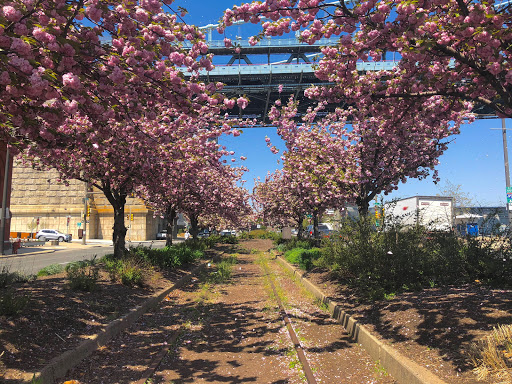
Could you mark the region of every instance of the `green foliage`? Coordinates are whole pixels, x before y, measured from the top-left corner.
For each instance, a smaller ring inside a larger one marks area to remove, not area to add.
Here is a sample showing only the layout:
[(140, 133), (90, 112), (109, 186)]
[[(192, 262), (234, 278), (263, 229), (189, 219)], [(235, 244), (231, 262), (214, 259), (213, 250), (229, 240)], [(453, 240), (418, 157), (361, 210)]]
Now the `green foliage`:
[[(192, 262), (203, 257), (206, 246), (204, 242), (199, 240), (197, 241), (189, 241), (186, 243), (181, 243), (168, 247), (158, 249), (154, 249), (149, 247), (138, 246), (130, 249), (128, 253), (129, 258), (137, 260), (143, 260), (150, 265), (159, 267), (172, 269)], [(108, 258), (105, 258), (105, 262), (107, 262)]]
[(29, 301), (29, 297), (24, 295), (16, 295), (12, 290), (8, 290), (0, 293), (0, 316), (14, 316), (22, 312), (24, 308), (25, 308)]
[(15, 283), (26, 282), (33, 280), (36, 277), (32, 275), (25, 275), (18, 272), (10, 272), (8, 266), (3, 266), (0, 272), (0, 288), (4, 288), (11, 285)]
[(212, 273), (209, 274), (208, 279), (211, 283), (224, 283), (228, 281), (231, 277), (232, 273), (232, 266), (237, 263), (237, 259), (235, 256), (231, 256), (231, 257), (223, 259), (220, 263), (216, 264), (216, 270)]
[(99, 278), (99, 272), (98, 268), (93, 261), (81, 261), (68, 264), (65, 269), (69, 283), (71, 289), (90, 292), (97, 289), (97, 282)]
[(121, 283), (127, 286), (144, 286), (146, 282), (146, 279), (154, 274), (153, 269), (141, 254), (133, 253), (129, 252), (121, 259), (115, 259), (111, 254), (103, 258), (104, 265), (106, 270), (109, 274), (110, 279), (113, 281), (121, 281)]
[(284, 255), (285, 259), (289, 262), (293, 264), (299, 265), (300, 269), (307, 270), (312, 269), (314, 261), (319, 259), (321, 256), (321, 249), (317, 248), (306, 249), (302, 248), (295, 248), (287, 251)]
[(285, 252), (292, 249), (297, 248), (310, 249), (316, 247), (316, 240), (312, 239), (298, 239), (295, 237), (288, 240), (281, 239), (277, 241), (277, 247), (276, 247), (279, 252)]
[(236, 236), (228, 235), (226, 236), (214, 235), (214, 239), (216, 243), (227, 244), (238, 244), (239, 240)]
[(274, 241), (276, 241), (281, 238), (281, 234), (276, 232), (265, 230), (267, 229), (255, 229), (257, 230), (252, 230), (248, 232), (243, 232), (240, 236), (241, 239), (270, 239)]
[(362, 291), (369, 299), (380, 299), (391, 293), (395, 293), (406, 290), (415, 290), (439, 285), (460, 284), (479, 280), (483, 283), (500, 286), (510, 285), (512, 281), (512, 263), (509, 239), (501, 237), (477, 238), (468, 237), (462, 238), (453, 233), (439, 232), (429, 232), (423, 227), (419, 226), (404, 228), (397, 225), (387, 226), (384, 231), (376, 231), (370, 218), (365, 218), (355, 222), (348, 221), (343, 224), (339, 238), (323, 239), (323, 251), (319, 264), (335, 270), (344, 281)]
[(37, 275), (38, 277), (49, 276), (57, 274), (64, 272), (65, 267), (61, 264), (52, 264), (46, 267), (45, 267), (38, 271)]

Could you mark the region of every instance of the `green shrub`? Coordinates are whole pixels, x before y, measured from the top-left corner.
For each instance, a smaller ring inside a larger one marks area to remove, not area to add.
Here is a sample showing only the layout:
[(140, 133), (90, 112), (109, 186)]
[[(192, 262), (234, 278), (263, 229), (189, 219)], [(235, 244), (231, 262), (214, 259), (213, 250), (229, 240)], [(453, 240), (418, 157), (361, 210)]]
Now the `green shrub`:
[(64, 265), (60, 264), (52, 264), (39, 270), (37, 274), (38, 277), (49, 276), (57, 274), (64, 272)]
[(299, 265), (300, 269), (307, 270), (312, 269), (314, 261), (320, 258), (321, 254), (321, 250), (318, 248), (307, 249), (301, 248), (295, 248), (287, 251), (284, 255), (285, 259), (289, 262), (293, 264)]
[(299, 239), (295, 237), (288, 240), (281, 239), (277, 241), (277, 250), (284, 253), (285, 252), (292, 249), (297, 248), (310, 249), (316, 247), (316, 241), (313, 239)]
[(35, 276), (31, 275), (25, 275), (18, 272), (10, 272), (8, 266), (3, 266), (0, 272), (0, 288), (4, 288), (15, 283), (26, 282), (30, 281), (35, 279)]
[(238, 244), (239, 240), (236, 236), (228, 235), (226, 236), (219, 236), (217, 243), (228, 244)]
[(145, 285), (148, 278), (154, 274), (154, 270), (145, 256), (144, 252), (139, 249), (135, 250), (131, 248), (122, 259), (114, 259), (112, 254), (103, 258), (104, 267), (112, 281), (119, 281), (124, 285), (132, 287), (137, 286), (141, 287)]
[(241, 239), (270, 239), (276, 241), (277, 241), (277, 239), (281, 238), (281, 234), (276, 232), (265, 230), (267, 229), (256, 229), (248, 232), (243, 232), (240, 236)]
[(85, 291), (89, 292), (95, 290), (97, 287), (97, 281), (99, 277), (99, 271), (97, 266), (93, 265), (89, 262), (80, 261), (68, 264), (65, 269), (69, 283), (71, 289)]
[(144, 286), (145, 281), (143, 271), (139, 266), (135, 265), (125, 265), (125, 268), (121, 271), (120, 275), (121, 277), (121, 281), (123, 285), (132, 286), (140, 286), (140, 287)]
[(17, 295), (9, 290), (4, 292), (0, 293), (0, 316), (14, 316), (20, 313), (25, 308), (29, 301), (29, 297), (24, 295)]
[(453, 233), (427, 231), (425, 227), (417, 226), (405, 228), (398, 225), (386, 225), (382, 231), (376, 231), (371, 218), (364, 218), (358, 221), (348, 221), (343, 223), (339, 237), (322, 240), (323, 250), (319, 264), (336, 271), (345, 282), (358, 289), (370, 299), (381, 299), (387, 294), (408, 290), (416, 290), (437, 285), (460, 284), (467, 283), (477, 280), (491, 285), (510, 286), (512, 279), (512, 261), (510, 257), (510, 241), (505, 238), (462, 238)]
[(139, 246), (140, 247), (131, 248), (128, 253), (129, 257), (146, 261), (150, 265), (162, 268), (175, 268), (192, 262), (203, 257), (204, 253), (203, 251), (206, 247), (202, 241), (187, 241), (187, 243), (181, 243), (168, 247), (157, 249)]

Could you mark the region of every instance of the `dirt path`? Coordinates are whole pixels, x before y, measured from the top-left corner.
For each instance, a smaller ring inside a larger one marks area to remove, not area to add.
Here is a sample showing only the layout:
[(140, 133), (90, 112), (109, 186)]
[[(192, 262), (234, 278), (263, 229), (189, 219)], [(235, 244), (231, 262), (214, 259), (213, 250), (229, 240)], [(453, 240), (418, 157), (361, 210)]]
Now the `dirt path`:
[[(395, 382), (358, 346), (350, 343), (340, 326), (330, 319), (327, 313), (315, 306), (312, 299), (300, 288), (264, 253), (266, 244), (261, 242), (247, 242), (228, 253), (236, 254), (237, 262), (231, 267), (232, 275), (228, 283), (215, 284), (216, 269), (212, 266), (208, 272), (183, 289), (175, 291), (154, 311), (143, 316), (138, 323), (78, 366), (66, 378), (89, 384), (100, 383), (128, 383), (147, 379), (146, 368), (156, 361), (160, 361), (147, 383), (304, 383), (304, 376), (269, 284), (269, 278), (276, 283), (278, 296), (282, 299), (310, 363), (318, 383), (379, 383), (386, 384)], [(269, 273), (265, 274), (262, 264), (267, 265)], [(155, 358), (163, 349), (166, 355)]]

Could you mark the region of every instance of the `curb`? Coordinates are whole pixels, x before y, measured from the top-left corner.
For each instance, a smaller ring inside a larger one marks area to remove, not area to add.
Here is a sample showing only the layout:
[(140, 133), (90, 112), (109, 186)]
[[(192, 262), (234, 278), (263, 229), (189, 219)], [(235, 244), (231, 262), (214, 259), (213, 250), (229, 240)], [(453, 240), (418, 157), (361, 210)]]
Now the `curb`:
[(0, 255), (0, 260), (6, 259), (17, 258), (25, 256), (35, 255), (39, 254), (54, 253), (55, 251), (55, 249), (47, 249), (45, 250), (40, 250), (38, 251), (21, 253), (8, 255)]
[(374, 360), (378, 361), (395, 380), (401, 384), (447, 384), (447, 383), (422, 366), (413, 361), (379, 340), (373, 335), (361, 324), (350, 315), (344, 311), (340, 305), (330, 299), (316, 286), (303, 276), (305, 272), (298, 270), (281, 257), (276, 258), (280, 265), (292, 273), (299, 278), (301, 284), (318, 299), (323, 303), (327, 305), (332, 317), (340, 322), (347, 332), (352, 340), (362, 345)]
[(51, 360), (40, 372), (32, 373), (28, 374), (25, 382), (30, 383), (35, 381), (39, 384), (51, 384), (64, 377), (68, 371), (99, 348), (104, 345), (111, 339), (130, 326), (144, 314), (161, 301), (172, 291), (188, 283), (197, 272), (205, 268), (209, 261), (207, 261), (192, 270), (188, 275), (184, 276), (173, 285), (160, 291), (122, 317), (110, 323), (100, 332), (79, 344), (75, 349), (67, 351)]

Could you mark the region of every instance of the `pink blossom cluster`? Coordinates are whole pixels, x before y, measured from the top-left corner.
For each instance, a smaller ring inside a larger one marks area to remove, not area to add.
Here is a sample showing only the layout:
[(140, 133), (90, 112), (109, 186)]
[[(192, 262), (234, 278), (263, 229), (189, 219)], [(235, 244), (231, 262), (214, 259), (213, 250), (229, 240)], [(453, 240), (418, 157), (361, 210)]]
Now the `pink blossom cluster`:
[[(380, 193), (386, 194), (396, 189), (400, 182), (404, 182), (409, 178), (426, 178), (437, 164), (439, 156), (447, 149), (450, 136), (458, 133), (461, 124), (472, 117), (469, 102), (461, 111), (454, 106), (440, 110), (442, 103), (440, 95), (423, 99), (421, 104), (411, 99), (402, 99), (398, 105), (384, 102), (374, 103), (369, 108), (358, 104), (358, 108), (339, 109), (321, 118), (316, 119), (318, 113), (323, 111), (323, 105), (313, 109), (303, 118), (303, 124), (296, 124), (297, 104), (292, 98), (280, 109), (274, 107), (270, 114), (281, 138), (285, 141), (287, 150), (283, 155), (283, 172), (294, 193), (299, 195), (302, 201), (308, 204), (310, 211), (335, 207), (346, 201), (355, 202), (362, 213), (366, 213), (370, 201)], [(437, 181), (437, 174), (434, 170), (433, 177)]]
[[(199, 110), (210, 102), (226, 106), (221, 95), (211, 96), (217, 92), (217, 86), (196, 86), (197, 80), (185, 80), (181, 73), (182, 66), (196, 73), (202, 68), (211, 69), (212, 65), (203, 33), (194, 26), (179, 22), (176, 15), (165, 12), (160, 0), (144, 0), (120, 3), (109, 0), (78, 1), (44, 0), (40, 1), (6, 2), (0, 9), (0, 57), (0, 95), (0, 137), (16, 137), (15, 142), (40, 141), (39, 133), (58, 128), (78, 110), (94, 124), (105, 125), (114, 117), (117, 121), (141, 119), (152, 106), (165, 104), (182, 106), (183, 111)], [(106, 35), (111, 42), (104, 40)]]
[[(315, 74), (322, 80), (336, 83), (332, 89), (313, 88), (307, 95), (320, 100), (370, 103), (379, 98), (398, 100), (402, 97), (442, 96), (442, 106), (449, 106), (453, 99), (469, 100), (480, 106), (484, 106), (503, 117), (512, 117), (512, 33), (510, 29), (512, 22), (512, 7), (495, 1), (483, 2), (464, 2), (453, 0), (422, 0), (414, 2), (403, 0), (392, 2), (385, 0), (368, 0), (336, 3), (326, 0), (302, 1), (289, 1), (267, 0), (234, 7), (225, 11), (221, 29), (239, 20), (257, 23), (264, 17), (271, 20), (262, 23), (262, 33), (253, 39), (259, 39), (264, 35), (281, 35), (290, 31), (300, 31), (302, 39), (309, 44), (326, 37), (340, 36), (337, 46), (327, 48)], [(388, 60), (393, 56), (398, 61), (394, 71), (362, 72), (357, 69), (357, 62)]]

